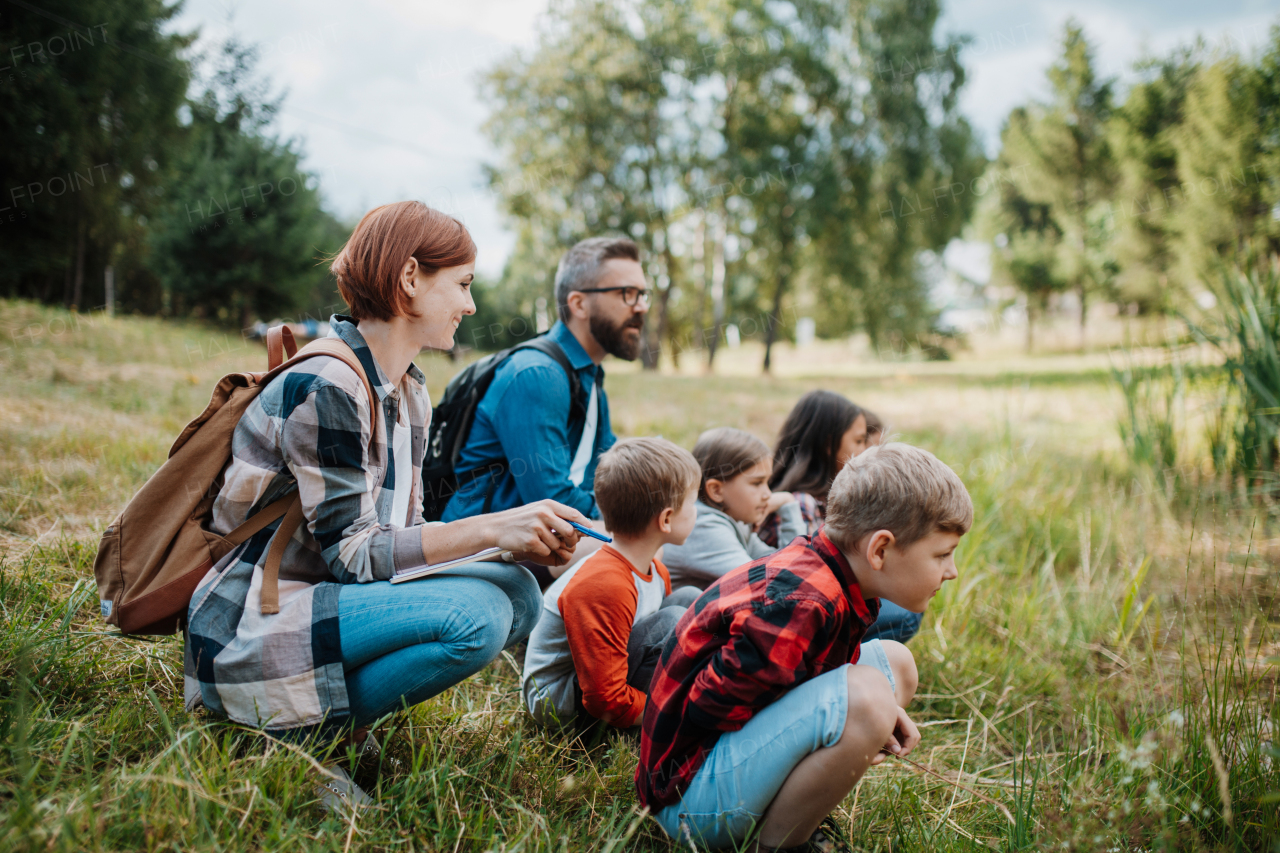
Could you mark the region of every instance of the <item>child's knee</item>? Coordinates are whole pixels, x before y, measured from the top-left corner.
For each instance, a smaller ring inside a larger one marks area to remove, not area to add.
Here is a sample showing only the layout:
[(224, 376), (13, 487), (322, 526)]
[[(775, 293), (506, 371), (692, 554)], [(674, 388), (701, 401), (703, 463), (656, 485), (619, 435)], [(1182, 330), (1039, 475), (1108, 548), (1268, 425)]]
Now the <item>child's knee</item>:
[(684, 586), (676, 589), (669, 595), (665, 597), (662, 603), (663, 608), (671, 606), (687, 607), (691, 606), (702, 593), (702, 590), (692, 586)]
[(896, 684), (896, 697), (899, 705), (906, 707), (914, 696), (918, 686), (918, 672), (913, 655), (909, 648), (900, 642), (889, 640), (882, 640), (883, 651), (894, 673)]
[(892, 732), (897, 720), (897, 703), (894, 691), (885, 675), (878, 669), (868, 666), (850, 666), (848, 670), (848, 705), (846, 723), (846, 730), (852, 727), (886, 739)]

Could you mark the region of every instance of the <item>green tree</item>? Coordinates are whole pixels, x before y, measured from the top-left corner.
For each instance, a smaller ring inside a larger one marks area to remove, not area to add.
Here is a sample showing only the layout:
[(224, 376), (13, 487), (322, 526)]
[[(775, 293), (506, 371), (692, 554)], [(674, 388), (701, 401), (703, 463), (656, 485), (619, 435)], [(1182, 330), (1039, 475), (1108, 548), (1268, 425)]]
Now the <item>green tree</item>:
[(1053, 96), (1049, 103), (1028, 106), (1019, 122), (1010, 121), (1003, 137), (1002, 160), (1025, 175), (1020, 191), (1031, 202), (1046, 205), (1057, 229), (1062, 232), (1057, 269), (1080, 303), (1080, 346), (1084, 347), (1089, 294), (1096, 292), (1108, 293), (1116, 270), (1107, 251), (1112, 229), (1098, 224), (1098, 217), (1108, 212), (1115, 182), (1115, 166), (1107, 134), (1112, 105), (1112, 80), (1099, 78), (1094, 68), (1093, 51), (1078, 23), (1067, 22), (1061, 57), (1047, 72)]
[(4, 238), (0, 243), (0, 293), (83, 307), (103, 304), (103, 270), (110, 265), (118, 267), (117, 288), (134, 307), (149, 308), (144, 294), (154, 289), (145, 265), (145, 228), (158, 203), (182, 135), (176, 113), (185, 96), (190, 73), (181, 52), (193, 41), (190, 35), (165, 31), (176, 9), (159, 0), (67, 0), (53, 5), (7, 4), (0, 18), (0, 48), (9, 65), (0, 94), (0, 170), (4, 178), (0, 209)]
[(1179, 182), (1174, 215), (1181, 271), (1186, 280), (1202, 281), (1215, 279), (1221, 258), (1244, 262), (1250, 255), (1264, 256), (1280, 252), (1280, 223), (1274, 214), (1280, 198), (1279, 142), (1280, 121), (1274, 115), (1280, 108), (1280, 92), (1275, 83), (1280, 47), (1280, 29), (1275, 29), (1271, 46), (1257, 67), (1230, 53), (1203, 67), (1191, 82), (1186, 97), (1182, 122), (1171, 132), (1177, 154)]
[[(647, 363), (654, 366), (659, 346), (677, 347), (679, 332), (706, 327), (709, 363), (724, 322), (737, 317), (758, 322), (770, 366), (772, 345), (785, 330), (778, 321), (799, 281), (833, 280), (837, 303), (848, 303), (873, 278), (886, 295), (900, 292), (904, 279), (914, 288), (904, 302), (923, 302), (914, 261), (922, 248), (938, 249), (959, 230), (973, 203), (964, 198), (949, 218), (926, 217), (889, 230), (889, 241), (904, 261), (884, 272), (874, 249), (883, 226), (875, 217), (903, 191), (967, 183), (983, 165), (971, 132), (954, 110), (963, 75), (954, 45), (934, 46), (937, 5), (894, 0), (835, 5), (815, 0), (763, 5), (749, 0), (636, 0), (623, 4), (582, 0), (552, 8), (535, 52), (507, 60), (488, 77), (486, 91), (496, 105), (488, 129), (503, 158), (490, 177), (517, 229), (518, 241), (506, 275), (547, 296), (555, 259), (565, 246), (587, 234), (620, 229), (642, 241), (658, 291)], [(874, 335), (889, 323), (874, 298), (866, 312)], [(864, 192), (881, 175), (880, 194)], [(866, 66), (867, 56), (877, 57), (879, 71)]]
[(1188, 90), (1200, 70), (1201, 46), (1177, 49), (1167, 59), (1140, 62), (1136, 68), (1140, 78), (1114, 113), (1110, 132), (1119, 180), (1113, 207), (1116, 231), (1113, 252), (1120, 271), (1116, 281), (1118, 298), (1126, 302), (1135, 302), (1147, 310), (1172, 308), (1170, 286), (1176, 277), (1178, 231), (1174, 212), (1182, 199), (1175, 138), (1181, 124)]
[(855, 310), (874, 345), (901, 347), (930, 324), (928, 295), (919, 260), (924, 249), (939, 253), (967, 224), (978, 200), (977, 180), (988, 164), (968, 123), (959, 113), (958, 100), (966, 79), (962, 58), (966, 39), (953, 37), (939, 44), (934, 40), (941, 5), (931, 0), (870, 0), (852, 19), (857, 58), (843, 121), (835, 137), (839, 206), (833, 218), (844, 225), (829, 232), (820, 251), (828, 271), (827, 292), (855, 301)]
[[(726, 5), (722, 36), (726, 47), (714, 53), (708, 77), (714, 84), (722, 151), (711, 160), (711, 174), (727, 192), (713, 221), (720, 226), (712, 241), (726, 242), (732, 224), (740, 264), (725, 273), (746, 296), (737, 306), (758, 317), (765, 344), (763, 371), (771, 370), (772, 348), (780, 335), (783, 300), (789, 295), (813, 234), (825, 226), (833, 195), (818, 190), (832, 185), (830, 138), (824, 131), (837, 121), (843, 106), (839, 82), (828, 60), (825, 39), (839, 19), (827, 4), (796, 2), (785, 10), (742, 1)], [(732, 294), (712, 291), (713, 323), (709, 330), (708, 367), (713, 362), (725, 315), (724, 303)]]
[[(1011, 287), (1022, 295), (1026, 313), (1025, 348), (1029, 354), (1034, 346), (1036, 324), (1045, 314), (1052, 296), (1063, 291), (1068, 286), (1060, 270), (1063, 232), (1054, 218), (1050, 204), (1029, 200), (1021, 188), (1025, 182), (1017, 180), (1017, 170), (1004, 160), (1007, 147), (985, 179), (987, 183), (997, 189), (994, 203), (988, 205), (981, 220), (985, 234), (995, 244), (992, 256), (992, 284)], [(1030, 120), (1026, 109), (1016, 108), (1006, 122), (1004, 136), (1026, 133), (1023, 125)]]
[(679, 130), (685, 123), (676, 103), (688, 93), (668, 90), (669, 71), (689, 31), (681, 4), (620, 4), (591, 0), (553, 7), (544, 24), (537, 50), (529, 56), (517, 55), (496, 67), (483, 86), (495, 107), (486, 129), (504, 156), (500, 165), (490, 168), (490, 183), (515, 222), (518, 242), (506, 273), (527, 295), (521, 302), (527, 317), (535, 297), (550, 298), (553, 274), (560, 253), (579, 239), (604, 233), (626, 233), (640, 242), (659, 292), (643, 355), (646, 366), (655, 367), (668, 329), (668, 309), (679, 274), (670, 229), (673, 216), (683, 201), (679, 188), (696, 157), (697, 138)]
[(322, 209), (314, 177), (303, 170), (294, 143), (280, 141), (267, 133), (279, 102), (268, 98), (266, 81), (255, 77), (256, 50), (229, 40), (213, 57), (212, 73), (203, 94), (189, 103), (191, 118), (184, 151), (162, 215), (153, 220), (151, 234), (155, 267), (165, 281), (170, 312), (179, 315), (192, 314), (247, 327), (254, 318), (270, 318), (298, 310), (312, 300), (317, 283), (316, 267), (326, 253), (340, 248), (342, 230)]

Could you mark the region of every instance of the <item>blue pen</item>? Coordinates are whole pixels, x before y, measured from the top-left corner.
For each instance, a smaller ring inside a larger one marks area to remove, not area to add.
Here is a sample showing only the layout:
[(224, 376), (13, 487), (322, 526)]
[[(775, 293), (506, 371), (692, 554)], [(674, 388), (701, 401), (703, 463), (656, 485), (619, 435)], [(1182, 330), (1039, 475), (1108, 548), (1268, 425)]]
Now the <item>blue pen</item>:
[(601, 533), (572, 521), (568, 521), (569, 524), (582, 534), (596, 539), (606, 543), (612, 543), (612, 537)]

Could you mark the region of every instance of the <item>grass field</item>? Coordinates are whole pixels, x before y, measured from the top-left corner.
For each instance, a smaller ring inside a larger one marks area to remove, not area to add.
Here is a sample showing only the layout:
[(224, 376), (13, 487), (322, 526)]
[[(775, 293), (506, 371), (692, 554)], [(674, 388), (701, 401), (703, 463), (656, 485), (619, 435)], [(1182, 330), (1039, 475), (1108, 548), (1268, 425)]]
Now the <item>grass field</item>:
[[(1115, 428), (1120, 398), (1097, 360), (1056, 357), (1051, 369), (978, 363), (941, 372), (922, 366), (777, 379), (645, 374), (619, 366), (608, 379), (616, 431), (623, 435), (662, 434), (687, 446), (708, 426), (734, 424), (771, 439), (796, 396), (813, 387), (829, 387), (879, 411), (905, 440), (927, 447), (960, 472), (974, 497), (977, 521), (958, 551), (959, 578), (940, 593), (912, 645), (922, 683), (912, 714), (926, 735), (911, 764), (893, 759), (871, 770), (837, 815), (861, 850), (1280, 850), (1280, 755), (1274, 736), (1280, 651), (1280, 526), (1273, 510), (1232, 504), (1207, 477), (1201, 491), (1176, 491), (1127, 466)], [(516, 659), (504, 655), (483, 673), (393, 721), (382, 739), (409, 770), (381, 782), (377, 807), (347, 822), (315, 806), (313, 760), (307, 751), (182, 709), (180, 641), (143, 642), (110, 636), (98, 620), (91, 568), (99, 532), (161, 460), (180, 427), (202, 408), (218, 375), (263, 364), (263, 348), (203, 327), (132, 318), (113, 320), (0, 301), (0, 842), (0, 850), (390, 850), (477, 851), (674, 849), (637, 809), (631, 786), (636, 748), (623, 739), (588, 750), (538, 731), (520, 712)], [(420, 358), (435, 397), (455, 367), (437, 355)]]

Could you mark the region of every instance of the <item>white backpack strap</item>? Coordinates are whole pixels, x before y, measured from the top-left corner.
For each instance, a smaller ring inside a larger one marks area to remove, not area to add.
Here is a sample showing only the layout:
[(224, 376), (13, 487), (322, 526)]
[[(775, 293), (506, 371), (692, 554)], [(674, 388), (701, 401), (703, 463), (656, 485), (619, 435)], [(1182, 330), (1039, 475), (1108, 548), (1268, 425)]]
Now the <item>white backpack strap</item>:
[(569, 477), (574, 486), (580, 487), (584, 479), (586, 470), (590, 462), (593, 453), (599, 418), (599, 408), (597, 396), (598, 381), (593, 381), (587, 406), (586, 419), (581, 440), (572, 462)]

